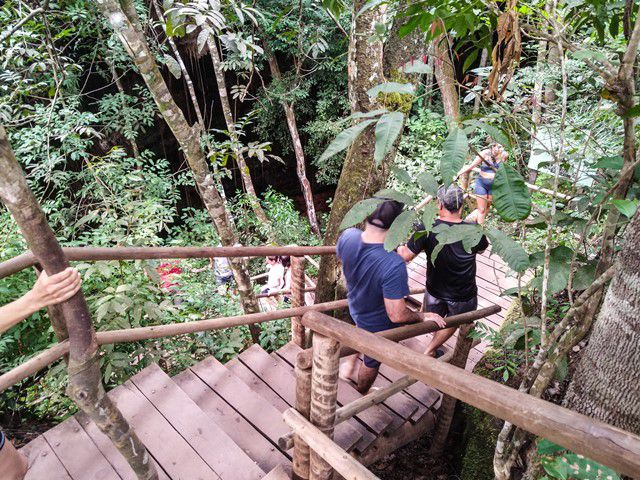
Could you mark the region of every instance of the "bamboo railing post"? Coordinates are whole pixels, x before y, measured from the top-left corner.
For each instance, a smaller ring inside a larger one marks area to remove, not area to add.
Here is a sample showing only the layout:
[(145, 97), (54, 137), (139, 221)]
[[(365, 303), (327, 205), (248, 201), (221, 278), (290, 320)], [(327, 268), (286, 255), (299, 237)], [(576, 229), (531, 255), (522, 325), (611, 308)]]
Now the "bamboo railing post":
[[(304, 257), (297, 257), (295, 256), (291, 258), (291, 305), (293, 308), (300, 307), (305, 305), (305, 269), (306, 261)], [(291, 323), (292, 341), (302, 348), (306, 348), (305, 329), (301, 322), (301, 316), (296, 316), (291, 318)]]
[[(437, 417), (436, 426), (432, 438), (433, 438), (430, 449), (430, 455), (435, 456), (441, 456), (444, 450), (454, 416), (457, 399), (451, 396), (444, 394), (441, 404), (437, 412)], [(459, 368), (465, 369), (469, 353), (472, 347), (473, 341), (468, 335), (474, 326), (466, 324), (461, 326), (458, 332), (458, 336), (452, 358), (448, 363)]]
[[(312, 372), (311, 368), (303, 368), (300, 363), (296, 361), (295, 369), (296, 387), (296, 395), (295, 408), (305, 419), (310, 420), (311, 389), (311, 380)], [(293, 466), (292, 468), (294, 480), (308, 480), (310, 472), (310, 452), (308, 444), (297, 435), (294, 435), (293, 444), (294, 448), (293, 457)]]
[[(80, 291), (61, 305), (69, 334), (69, 382), (67, 393), (78, 405), (112, 441), (129, 463), (139, 479), (158, 479), (158, 474), (145, 447), (132, 430), (116, 406), (105, 393), (101, 380), (98, 353), (98, 345), (87, 305), (81, 290)], [(48, 274), (54, 274), (64, 270), (69, 264), (37, 200), (27, 185), (23, 172), (12, 151), (4, 128), (0, 126), (0, 197), (7, 207), (18, 225), (28, 245), (38, 262)]]
[[(336, 340), (315, 333), (313, 337), (313, 351), (310, 412), (310, 421), (329, 438), (333, 438), (336, 414), (340, 345)], [(311, 450), (310, 459), (310, 480), (328, 480), (332, 478), (333, 468), (317, 453)]]

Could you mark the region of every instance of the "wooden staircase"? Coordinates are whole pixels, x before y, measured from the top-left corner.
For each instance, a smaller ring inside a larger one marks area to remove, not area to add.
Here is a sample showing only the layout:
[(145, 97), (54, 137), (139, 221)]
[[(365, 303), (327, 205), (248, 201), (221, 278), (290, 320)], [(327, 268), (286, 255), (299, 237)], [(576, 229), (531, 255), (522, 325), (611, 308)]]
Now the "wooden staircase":
[[(171, 378), (156, 365), (151, 365), (109, 393), (149, 451), (162, 479), (201, 480), (215, 479), (230, 480), (282, 479), (290, 477), (292, 451), (279, 450), (278, 438), (290, 432), (280, 414), (294, 404), (295, 390), (293, 366), (299, 347), (290, 343), (271, 355), (255, 344), (224, 366), (212, 356)], [(30, 480), (135, 480), (134, 473), (109, 440), (87, 417), (79, 413), (41, 435), (21, 450), (28, 457), (30, 468), (26, 478)], [(441, 394), (423, 383), (416, 383), (381, 404), (370, 408), (336, 427), (335, 440), (340, 446), (367, 465), (433, 428)], [(339, 381), (338, 405), (347, 404), (361, 396), (348, 382)], [(385, 386), (401, 377), (400, 373), (383, 365), (376, 386)], [(418, 351), (424, 350), (424, 337), (401, 342)]]

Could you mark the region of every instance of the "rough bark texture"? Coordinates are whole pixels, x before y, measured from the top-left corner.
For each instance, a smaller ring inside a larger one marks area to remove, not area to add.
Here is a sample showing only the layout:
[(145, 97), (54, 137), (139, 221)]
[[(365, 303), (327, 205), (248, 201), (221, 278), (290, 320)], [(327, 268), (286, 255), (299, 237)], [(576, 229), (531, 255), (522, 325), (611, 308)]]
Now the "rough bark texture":
[[(221, 63), (221, 58), (213, 38), (208, 41), (208, 46), (214, 70), (222, 109), (230, 139), (236, 144), (239, 141), (234, 121), (228, 96), (225, 78)], [(260, 221), (269, 229), (270, 223), (263, 209), (259, 202), (243, 153), (236, 149), (235, 154), (242, 181), (254, 212)]]
[[(132, 430), (116, 406), (106, 395), (101, 380), (101, 374), (99, 366), (98, 347), (89, 312), (84, 296), (81, 291), (61, 305), (69, 335), (69, 358), (68, 367), (69, 377), (68, 394), (78, 405), (114, 443), (140, 479), (158, 479), (157, 473), (144, 446)], [(28, 187), (21, 168), (11, 150), (4, 128), (0, 127), (0, 164), (2, 171), (0, 178), (0, 196), (17, 223), (30, 249), (38, 259), (40, 264), (50, 276), (61, 271), (70, 266), (36, 199)]]
[[(339, 235), (338, 228), (344, 216), (354, 203), (370, 196), (385, 186), (388, 170), (383, 162), (382, 168), (376, 168), (373, 157), (375, 142), (374, 128), (369, 128), (356, 140), (347, 153), (338, 184), (324, 238), (324, 245), (335, 245)], [(383, 68), (383, 48), (380, 42), (369, 43), (369, 37), (374, 34), (374, 26), (377, 21), (381, 21), (382, 15), (381, 8), (370, 10), (363, 14), (355, 16), (367, 1), (357, 0), (353, 2), (353, 17), (348, 56), (348, 76), (349, 96), (352, 112), (364, 112), (376, 109), (376, 100), (368, 97), (367, 90), (384, 81)], [(325, 256), (321, 259), (316, 290), (316, 302), (326, 302), (342, 296), (344, 292), (337, 292), (338, 276), (338, 264), (335, 256)]]
[[(480, 61), (479, 63), (479, 67), (482, 68), (486, 67), (488, 62), (488, 49), (484, 48), (481, 53)], [(478, 92), (474, 100), (473, 114), (476, 115), (479, 113), (481, 104), (481, 96)], [(478, 76), (477, 79), (477, 84), (482, 85), (482, 77)]]
[[(306, 174), (306, 164), (303, 147), (300, 139), (294, 107), (292, 103), (282, 100), (281, 103), (284, 110), (293, 146), (296, 159), (296, 171), (301, 187), (306, 206), (308, 219), (313, 233), (319, 236), (320, 230), (316, 214), (311, 186)], [(281, 80), (282, 76), (275, 56), (266, 46), (266, 50), (268, 57), (268, 61), (272, 77), (277, 80)]]
[[(48, 316), (53, 329), (55, 335), (58, 342), (62, 342), (69, 337), (65, 320), (61, 305), (57, 304), (55, 305), (51, 305), (47, 307)], [(36, 275), (39, 276), (42, 270), (39, 266), (35, 266)]]
[(637, 367), (640, 363), (640, 273), (640, 211), (638, 211), (627, 230), (622, 249), (617, 258), (616, 271), (593, 329), (587, 346), (583, 351), (564, 399), (564, 405), (572, 409), (630, 432), (640, 434), (640, 371)]
[(450, 122), (456, 122), (459, 118), (460, 114), (459, 107), (459, 98), (458, 91), (456, 87), (456, 77), (455, 70), (449, 47), (448, 36), (444, 34), (433, 41), (432, 45), (434, 57), (434, 73), (441, 94), (444, 111)]
[[(291, 257), (291, 307), (294, 308), (300, 307), (305, 305), (305, 267), (306, 261), (304, 257), (294, 257)], [(291, 317), (291, 323), (292, 341), (302, 348), (306, 348), (305, 332), (305, 328), (301, 323), (301, 316)]]
[[(296, 401), (295, 408), (306, 419), (310, 419), (311, 383), (311, 368), (304, 368), (296, 362), (295, 370), (296, 386)], [(294, 435), (294, 449), (292, 462), (293, 480), (308, 480), (310, 471), (310, 453), (309, 446), (299, 436)]]
[[(125, 48), (135, 63), (163, 117), (179, 144), (193, 174), (195, 182), (206, 209), (213, 221), (222, 244), (226, 246), (233, 246), (236, 242), (236, 235), (228, 220), (224, 202), (217, 189), (204, 154), (200, 146), (200, 129), (190, 127), (182, 112), (175, 102), (158, 68), (153, 55), (142, 33), (133, 26), (138, 23), (135, 18), (129, 19), (116, 0), (95, 0), (98, 6), (122, 42)], [(254, 313), (259, 311), (258, 303), (253, 293), (250, 279), (243, 260), (239, 258), (232, 258), (230, 263), (239, 291), (245, 313)], [(255, 326), (250, 327), (254, 343), (258, 340), (259, 329)]]

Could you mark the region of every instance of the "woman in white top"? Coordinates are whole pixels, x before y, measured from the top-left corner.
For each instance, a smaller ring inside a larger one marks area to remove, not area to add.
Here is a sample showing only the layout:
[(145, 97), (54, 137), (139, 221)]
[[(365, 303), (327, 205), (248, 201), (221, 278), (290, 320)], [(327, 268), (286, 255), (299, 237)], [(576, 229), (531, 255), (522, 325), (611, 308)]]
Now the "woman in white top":
[(268, 256), (266, 260), (269, 267), (268, 278), (266, 285), (262, 288), (262, 293), (267, 293), (284, 289), (285, 283), (285, 268), (278, 256)]

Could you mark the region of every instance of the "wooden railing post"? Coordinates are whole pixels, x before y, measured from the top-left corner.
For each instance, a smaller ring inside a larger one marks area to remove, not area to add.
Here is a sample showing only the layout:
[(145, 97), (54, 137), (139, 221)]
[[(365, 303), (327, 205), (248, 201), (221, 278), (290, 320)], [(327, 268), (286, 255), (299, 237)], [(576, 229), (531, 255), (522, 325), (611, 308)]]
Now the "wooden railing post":
[[(291, 257), (291, 305), (293, 308), (300, 307), (305, 305), (305, 267), (306, 261), (304, 257), (294, 257)], [(301, 316), (296, 316), (291, 318), (292, 341), (302, 348), (306, 348), (305, 329), (301, 322)]]
[[(312, 378), (311, 387), (310, 421), (329, 438), (333, 439), (336, 413), (340, 346), (339, 342), (315, 333), (313, 340)], [(332, 478), (333, 468), (327, 463), (315, 452), (311, 450), (310, 459), (310, 480), (328, 480)]]
[[(310, 420), (311, 384), (311, 380), (312, 372), (311, 368), (304, 368), (300, 363), (296, 361), (295, 369), (296, 385), (296, 399), (295, 408), (305, 419)], [(293, 468), (293, 480), (308, 480), (310, 472), (310, 453), (309, 446), (299, 436), (295, 435), (294, 437)]]

